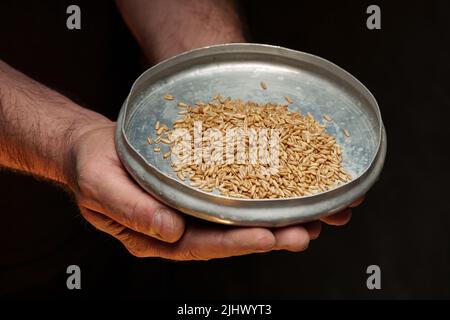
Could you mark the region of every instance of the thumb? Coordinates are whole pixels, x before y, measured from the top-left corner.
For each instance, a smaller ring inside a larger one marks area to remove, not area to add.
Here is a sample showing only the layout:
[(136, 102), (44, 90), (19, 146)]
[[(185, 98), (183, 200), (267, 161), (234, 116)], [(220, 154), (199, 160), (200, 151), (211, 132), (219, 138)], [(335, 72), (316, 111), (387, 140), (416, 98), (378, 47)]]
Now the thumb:
[(90, 209), (104, 214), (119, 223), (130, 229), (166, 242), (172, 243), (178, 241), (184, 233), (185, 225), (184, 220), (181, 214), (165, 206), (152, 197), (132, 181), (121, 167), (117, 166), (113, 166), (108, 168), (100, 177), (94, 178), (91, 186), (86, 188), (88, 196), (82, 198), (79, 202), (84, 206)]

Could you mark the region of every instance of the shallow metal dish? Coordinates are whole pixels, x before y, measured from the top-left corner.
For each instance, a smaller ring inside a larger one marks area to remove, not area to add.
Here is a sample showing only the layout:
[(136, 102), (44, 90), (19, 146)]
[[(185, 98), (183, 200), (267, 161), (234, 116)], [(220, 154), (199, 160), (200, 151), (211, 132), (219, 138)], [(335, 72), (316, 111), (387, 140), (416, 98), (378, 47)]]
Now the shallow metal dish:
[[(313, 55), (274, 46), (255, 44), (227, 44), (202, 48), (185, 53), (165, 61), (144, 72), (135, 82), (120, 112), (116, 133), (116, 146), (120, 159), (133, 178), (147, 191), (162, 202), (185, 213), (214, 222), (247, 226), (281, 226), (314, 220), (341, 210), (366, 193), (377, 179), (382, 169), (386, 152), (386, 136), (377, 102), (370, 92), (356, 79), (344, 70), (328, 61)], [(318, 121), (326, 113), (334, 120), (327, 126), (327, 131), (335, 137), (343, 149), (343, 165), (354, 179), (350, 182), (335, 189), (315, 195), (301, 198), (251, 200), (230, 198), (204, 192), (168, 175), (173, 172), (168, 161), (162, 159), (161, 154), (155, 154), (146, 142), (147, 136), (154, 136), (153, 126), (157, 120), (170, 125), (174, 119), (179, 118), (175, 104), (178, 100), (193, 104), (199, 100), (208, 101), (216, 94), (260, 102), (271, 102), (284, 103), (284, 96), (289, 96), (296, 102), (288, 108), (312, 113)], [(164, 101), (163, 96), (170, 92), (174, 97), (175, 101)], [(267, 83), (268, 90), (261, 90), (260, 81)], [(352, 134), (345, 138), (344, 128)]]

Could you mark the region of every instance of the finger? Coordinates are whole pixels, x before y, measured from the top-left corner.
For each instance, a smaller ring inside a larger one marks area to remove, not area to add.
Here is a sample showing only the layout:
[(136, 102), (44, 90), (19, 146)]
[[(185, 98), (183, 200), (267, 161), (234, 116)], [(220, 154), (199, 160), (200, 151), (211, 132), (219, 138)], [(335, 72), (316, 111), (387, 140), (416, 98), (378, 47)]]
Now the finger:
[(321, 222), (322, 221), (330, 225), (339, 226), (345, 225), (346, 224), (350, 221), (352, 214), (352, 212), (350, 208), (349, 208), (344, 209), (344, 210), (332, 215), (327, 217), (321, 218)]
[(81, 201), (82, 205), (94, 211), (103, 213), (119, 223), (133, 230), (159, 239), (171, 243), (178, 241), (184, 232), (184, 220), (182, 215), (158, 202), (133, 182), (130, 179), (123, 169), (119, 167), (111, 166), (108, 173), (103, 174), (101, 186), (92, 191), (95, 195), (90, 195), (88, 199), (95, 199), (95, 201)]
[(138, 257), (160, 257), (175, 260), (205, 260), (263, 252), (275, 249), (286, 249), (292, 251), (304, 250), (308, 245), (309, 239), (308, 232), (301, 226), (283, 228), (276, 231), (276, 236), (266, 228), (232, 228), (219, 226), (205, 227), (200, 225), (189, 227), (180, 241), (174, 244), (169, 244), (134, 231), (119, 224), (108, 217), (85, 208), (80, 208), (84, 217), (98, 229), (110, 234), (122, 242), (129, 252)]
[(207, 228), (199, 226), (189, 227), (181, 240), (175, 244), (169, 244), (149, 237), (143, 234), (136, 232), (117, 223), (108, 217), (85, 208), (80, 209), (85, 218), (98, 229), (110, 234), (122, 242), (129, 252), (138, 257), (160, 257), (175, 260), (207, 260), (215, 258), (222, 258), (247, 254), (258, 252), (264, 252), (272, 249), (275, 244), (275, 239), (273, 235), (269, 230), (260, 228), (235, 228), (211, 227)]
[(109, 234), (114, 236), (119, 234), (123, 232), (126, 227), (118, 223), (112, 219), (100, 213), (96, 212), (84, 207), (79, 207), (80, 212), (83, 217), (92, 225), (97, 229), (101, 231)]
[(273, 249), (275, 245), (275, 238), (273, 234), (270, 230), (262, 228), (232, 228), (228, 226), (215, 226), (200, 224), (192, 224), (186, 230), (181, 240), (173, 245), (161, 242), (153, 249), (158, 251), (160, 256), (166, 257), (170, 259), (181, 260), (207, 260), (217, 258), (221, 258), (244, 255), (253, 253), (266, 252)]
[(130, 244), (130, 248), (134, 246), (131, 242), (137, 242), (132, 239), (133, 237), (130, 231), (132, 231), (125, 226), (120, 224), (112, 219), (102, 214), (80, 206), (80, 212), (85, 219), (92, 225), (97, 229), (101, 231), (111, 235), (123, 243), (127, 248)]
[(310, 239), (308, 231), (304, 227), (300, 225), (285, 227), (274, 229), (274, 233), (276, 241), (275, 249), (280, 250), (286, 250), (294, 252), (298, 252), (306, 250), (308, 248)]
[(364, 196), (360, 198), (355, 201), (351, 204), (350, 203), (349, 207), (352, 208), (359, 206), (364, 200)]
[(112, 219), (102, 214), (80, 206), (80, 211), (84, 218), (97, 229), (101, 231), (109, 234), (120, 241), (131, 254), (137, 257), (155, 257), (159, 255), (156, 249), (155, 249), (160, 241), (130, 229), (118, 223)]
[(321, 222), (319, 221), (314, 221), (312, 222), (311, 222), (304, 224), (304, 226), (308, 232), (310, 239), (310, 240), (314, 240), (318, 238), (321, 232), (322, 226)]

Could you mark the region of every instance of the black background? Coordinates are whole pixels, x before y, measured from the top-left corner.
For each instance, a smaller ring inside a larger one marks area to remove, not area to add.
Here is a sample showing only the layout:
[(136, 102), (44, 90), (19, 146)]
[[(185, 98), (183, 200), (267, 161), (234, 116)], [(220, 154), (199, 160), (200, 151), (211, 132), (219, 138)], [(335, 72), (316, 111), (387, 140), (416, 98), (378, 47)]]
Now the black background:
[[(96, 231), (83, 221), (69, 195), (51, 184), (6, 171), (0, 172), (0, 294), (9, 297), (31, 297), (226, 298), (450, 298), (450, 216), (448, 190), (450, 96), (449, 76), (450, 3), (443, 1), (378, 1), (382, 14), (382, 30), (369, 31), (366, 27), (366, 7), (374, 3), (363, 1), (241, 1), (252, 41), (279, 45), (319, 55), (334, 62), (354, 75), (370, 89), (379, 102), (388, 136), (388, 152), (383, 174), (362, 205), (356, 209), (351, 223), (343, 228), (324, 227), (320, 238), (312, 242), (308, 251), (298, 254), (279, 252), (203, 262), (170, 262), (157, 259), (138, 259), (131, 256), (113, 239)], [(115, 119), (132, 82), (142, 70), (140, 51), (111, 1), (2, 1), (0, 5), (0, 58), (32, 77), (67, 95), (79, 103)], [(81, 265), (83, 289), (75, 292), (65, 289), (66, 267), (71, 264)], [(82, 30), (70, 31), (65, 27), (66, 9), (69, 4), (79, 4), (82, 12)], [(366, 287), (366, 267), (372, 264), (380, 265), (382, 273), (382, 290), (369, 291)]]

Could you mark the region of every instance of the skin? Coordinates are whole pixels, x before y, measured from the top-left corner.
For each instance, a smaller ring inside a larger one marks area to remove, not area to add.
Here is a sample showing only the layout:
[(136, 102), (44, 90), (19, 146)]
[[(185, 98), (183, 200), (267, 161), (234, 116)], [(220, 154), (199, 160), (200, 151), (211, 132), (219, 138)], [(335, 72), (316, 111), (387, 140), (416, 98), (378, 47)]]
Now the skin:
[[(275, 229), (230, 227), (197, 221), (187, 224), (183, 215), (157, 201), (139, 187), (127, 174), (117, 156), (114, 144), (114, 133), (115, 123), (99, 114), (84, 108), (56, 92), (36, 82), (0, 60), (0, 166), (27, 173), (62, 184), (74, 194), (82, 216), (97, 229), (107, 233), (118, 239), (130, 253), (138, 257), (161, 257), (174, 260), (205, 260), (277, 250), (302, 251), (308, 247), (310, 241), (318, 237), (321, 230), (321, 221)], [(128, 0), (117, 2), (118, 7), (149, 60), (157, 62), (186, 50), (207, 45), (230, 42), (245, 42), (241, 25), (232, 2), (219, 0), (214, 1), (202, 0), (185, 1), (173, 0)], [(339, 226), (347, 223), (351, 216), (351, 207), (340, 213), (321, 219), (327, 224)], [(357, 205), (363, 200), (359, 200), (350, 207)]]

